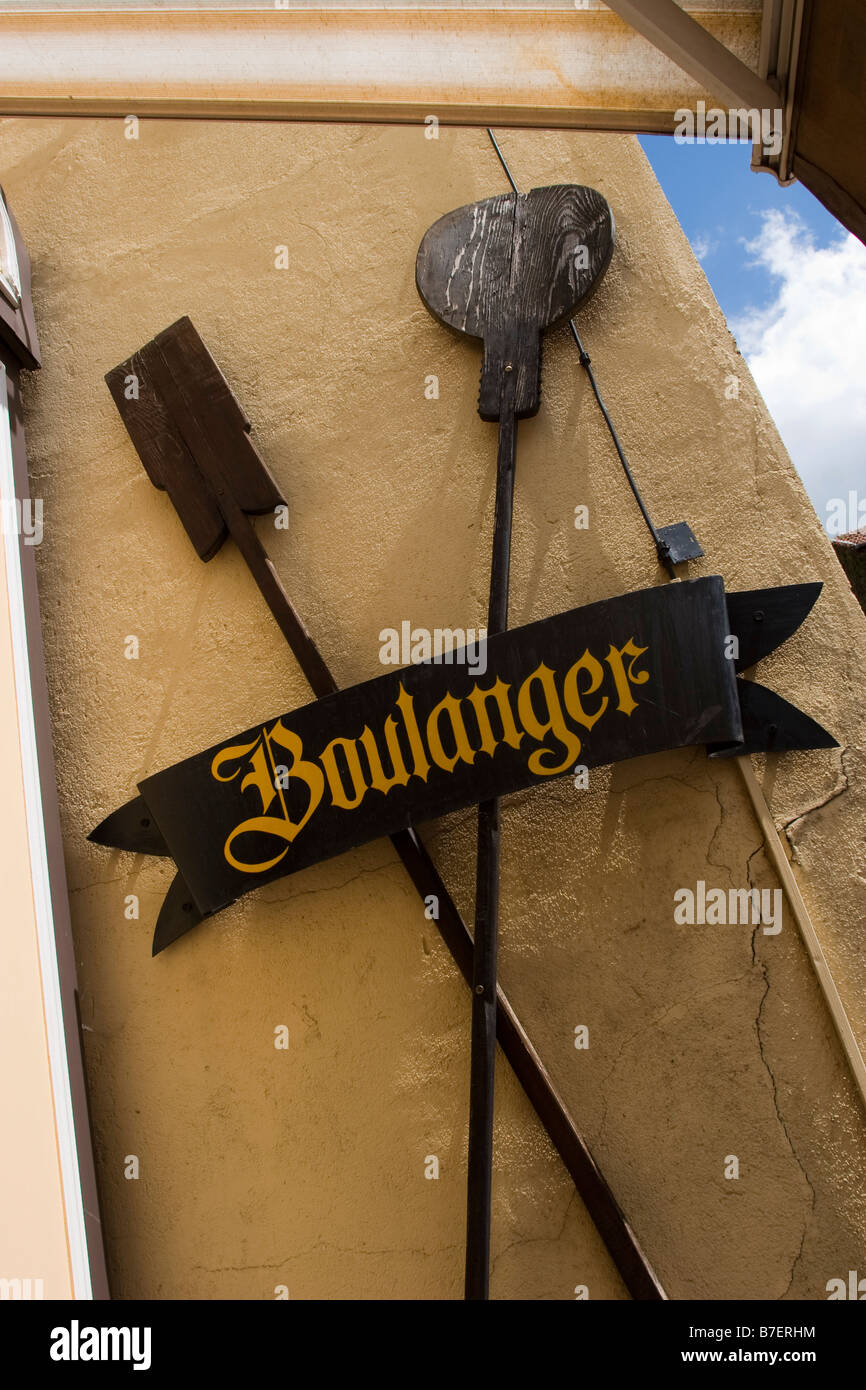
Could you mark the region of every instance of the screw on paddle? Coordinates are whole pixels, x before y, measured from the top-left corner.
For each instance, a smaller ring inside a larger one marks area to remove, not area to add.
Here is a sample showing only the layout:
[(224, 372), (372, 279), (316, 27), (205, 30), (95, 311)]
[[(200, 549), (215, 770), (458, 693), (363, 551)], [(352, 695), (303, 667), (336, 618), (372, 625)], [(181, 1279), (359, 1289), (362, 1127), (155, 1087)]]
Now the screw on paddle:
[[(457, 332), (484, 342), (478, 410), (483, 420), (499, 422), (499, 440), (487, 633), (501, 633), (507, 625), (512, 514), (518, 419), (536, 414), (540, 405), (542, 332), (569, 319), (593, 292), (608, 266), (613, 251), (613, 221), (609, 206), (599, 192), (583, 186), (563, 185), (501, 195), (459, 208), (438, 220), (425, 234), (416, 259), (416, 285), (426, 306), (437, 319)], [(500, 834), (498, 801), (479, 805), (473, 973), (465, 1297), (471, 1301), (488, 1299), (491, 1205)]]
[[(317, 696), (330, 694), (337, 685), (281, 584), (247, 514), (262, 514), (283, 503), (280, 491), (248, 437), (250, 424), (190, 320), (184, 317), (105, 377), (128, 433), (152, 482), (167, 492), (201, 559), (211, 560), (229, 533), (233, 536), (292, 651)], [(502, 1049), (568, 1171), (631, 1295), (638, 1300), (657, 1301), (667, 1296), (504, 992), (499, 988), (496, 995), (496, 1029)], [(473, 944), (471, 935), (430, 856), (413, 829), (390, 838), (422, 902), (438, 901), (437, 928), (467, 984), (471, 983)], [(134, 798), (91, 831), (90, 840), (114, 848), (163, 855), (169, 853), (140, 796)], [(155, 955), (201, 921), (179, 874), (161, 911), (154, 942)]]

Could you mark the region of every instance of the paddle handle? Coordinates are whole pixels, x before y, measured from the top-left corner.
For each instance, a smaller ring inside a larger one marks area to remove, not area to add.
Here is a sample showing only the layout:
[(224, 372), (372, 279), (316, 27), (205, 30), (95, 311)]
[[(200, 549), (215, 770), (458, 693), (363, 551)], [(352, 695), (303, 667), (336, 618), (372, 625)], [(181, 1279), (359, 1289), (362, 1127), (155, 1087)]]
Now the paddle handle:
[(338, 687), (320, 652), (283, 586), (249, 516), (238, 505), (227, 493), (217, 499), (230, 534), (237, 545), (280, 629), (287, 641), (316, 697), (320, 698), (335, 693)]
[[(472, 1301), (489, 1299), (489, 1281), (496, 1027), (500, 829), (499, 800), (481, 802), (478, 813), (475, 922), (473, 960), (469, 1135), (468, 1150), (465, 1298)], [(507, 628), (511, 537), (516, 450), (516, 418), (510, 411), (500, 417), (495, 513), (488, 618), (489, 637)]]
[(488, 613), (488, 635), (493, 635), (507, 630), (514, 484), (516, 461), (517, 418), (510, 412), (500, 416), (497, 467), (497, 476), (491, 573)]

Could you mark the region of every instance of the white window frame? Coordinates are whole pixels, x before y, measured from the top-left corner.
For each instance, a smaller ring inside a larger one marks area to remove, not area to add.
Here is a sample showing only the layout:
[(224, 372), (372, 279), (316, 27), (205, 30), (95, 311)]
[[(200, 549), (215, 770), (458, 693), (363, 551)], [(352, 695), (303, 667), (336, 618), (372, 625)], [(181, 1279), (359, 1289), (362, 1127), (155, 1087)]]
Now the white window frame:
[[(57, 1145), (74, 1298), (91, 1299), (93, 1294), (65, 1033), (40, 776), (30, 668), (23, 578), (18, 536), (6, 526), (0, 532), (0, 545), (5, 553), (5, 559), (20, 755), (32, 888)], [(15, 516), (16, 493), (6, 367), (0, 363), (0, 517)]]
[[(10, 218), (2, 196), (0, 196), (0, 291), (16, 310), (21, 304), (22, 288), (14, 234)], [(4, 374), (3, 385), (3, 409), (6, 405)]]

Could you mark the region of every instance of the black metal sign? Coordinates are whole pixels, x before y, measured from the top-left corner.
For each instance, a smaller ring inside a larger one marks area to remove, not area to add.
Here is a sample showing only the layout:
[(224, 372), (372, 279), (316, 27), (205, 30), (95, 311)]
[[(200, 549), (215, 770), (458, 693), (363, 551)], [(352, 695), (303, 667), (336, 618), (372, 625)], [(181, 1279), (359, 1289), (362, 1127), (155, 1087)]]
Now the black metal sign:
[(397, 670), (256, 725), (139, 783), (141, 796), (104, 821), (91, 838), (128, 849), (172, 855), (199, 917), (213, 914), (253, 888), (379, 837), (442, 814), (586, 768), (697, 743), (741, 747), (743, 732), (730, 617), (721, 577), (707, 577), (631, 593), (549, 618), (488, 639), (484, 676), (453, 652), (451, 664), (426, 663)]

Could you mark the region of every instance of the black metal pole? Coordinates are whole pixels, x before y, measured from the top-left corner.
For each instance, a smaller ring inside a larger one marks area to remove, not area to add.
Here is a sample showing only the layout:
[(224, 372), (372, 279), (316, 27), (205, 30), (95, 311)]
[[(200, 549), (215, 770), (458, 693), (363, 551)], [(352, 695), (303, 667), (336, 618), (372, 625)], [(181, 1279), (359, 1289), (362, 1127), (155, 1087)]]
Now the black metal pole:
[[(468, 1301), (489, 1299), (489, 1272), (496, 1037), (497, 963), (500, 841), (499, 801), (493, 800), (479, 804), (473, 965), (470, 1094), (468, 1161), (465, 1297)], [(488, 620), (488, 636), (506, 630), (507, 623), (513, 499), (516, 458), (517, 420), (506, 406), (499, 422), (496, 499)]]

